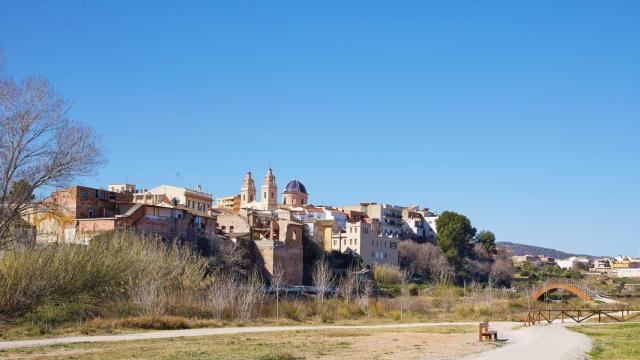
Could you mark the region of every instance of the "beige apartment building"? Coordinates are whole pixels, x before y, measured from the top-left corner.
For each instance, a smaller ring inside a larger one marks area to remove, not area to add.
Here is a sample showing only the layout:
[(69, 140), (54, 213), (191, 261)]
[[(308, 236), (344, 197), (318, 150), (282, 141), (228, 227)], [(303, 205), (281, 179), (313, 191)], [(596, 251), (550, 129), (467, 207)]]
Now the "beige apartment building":
[(168, 185), (161, 185), (144, 192), (140, 192), (133, 194), (134, 198), (134, 202), (139, 203), (154, 205), (167, 201), (175, 206), (180, 205), (184, 206), (192, 212), (196, 214), (205, 216), (209, 214), (209, 210), (212, 206), (212, 195), (201, 191), (199, 186), (198, 190)]
[(400, 240), (398, 236), (380, 236), (371, 229), (375, 227), (373, 223), (376, 219), (365, 218), (352, 222), (347, 222), (346, 229), (332, 236), (331, 250), (335, 250), (344, 253), (352, 252), (361, 256), (364, 262), (370, 267), (380, 264), (384, 264), (398, 266), (398, 244)]
[(370, 219), (378, 219), (380, 222), (380, 235), (385, 236), (400, 236), (403, 232), (403, 213), (404, 207), (395, 205), (377, 203), (372, 202), (358, 204), (339, 207), (342, 211), (354, 211), (366, 213)]
[(234, 195), (236, 196), (232, 196), (220, 197), (216, 199), (216, 209), (226, 209), (231, 210), (237, 212), (241, 209), (241, 204), (240, 195)]

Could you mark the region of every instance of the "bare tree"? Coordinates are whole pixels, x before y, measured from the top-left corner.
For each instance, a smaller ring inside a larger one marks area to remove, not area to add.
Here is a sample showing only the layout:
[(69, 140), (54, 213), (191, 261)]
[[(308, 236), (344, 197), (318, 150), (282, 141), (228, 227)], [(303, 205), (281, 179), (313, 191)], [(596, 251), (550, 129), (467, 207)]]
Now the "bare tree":
[(318, 302), (318, 313), (320, 317), (322, 316), (324, 301), (326, 294), (329, 290), (332, 284), (333, 280), (333, 274), (331, 269), (327, 262), (324, 258), (321, 258), (316, 264), (314, 268), (313, 275), (313, 279), (314, 285), (316, 289), (316, 298)]
[(250, 275), (248, 279), (238, 281), (237, 284), (238, 290), (235, 301), (236, 301), (235, 309), (238, 317), (242, 319), (250, 319), (255, 310), (257, 305), (262, 303), (262, 301), (265, 295), (265, 287), (259, 274), (255, 273)]
[(359, 287), (358, 294), (357, 302), (360, 308), (364, 311), (366, 316), (369, 317), (370, 312), (369, 309), (371, 294), (373, 290), (373, 286), (372, 281), (368, 280), (363, 281)]
[(490, 270), (492, 281), (499, 286), (508, 286), (511, 284), (511, 280), (512, 276), (515, 271), (512, 261), (508, 253), (504, 251), (500, 251), (495, 256), (495, 260), (491, 267), (491, 272)]
[(354, 293), (357, 293), (359, 285), (359, 280), (358, 276), (354, 267), (349, 267), (344, 275), (338, 283), (338, 291), (347, 304), (350, 302), (354, 295)]
[(208, 277), (209, 285), (208, 290), (205, 294), (205, 298), (212, 311), (214, 318), (219, 319), (223, 317), (225, 311), (230, 309), (237, 297), (238, 289), (239, 287), (236, 280), (233, 275), (231, 275), (220, 272)]
[(270, 279), (272, 289), (275, 291), (276, 301), (276, 312), (277, 324), (279, 324), (279, 300), (280, 294), (285, 284), (284, 276), (284, 272), (281, 266), (275, 266), (272, 275)]
[(400, 264), (402, 268), (417, 276), (428, 278), (435, 283), (444, 283), (448, 282), (451, 270), (451, 266), (448, 263), (442, 249), (432, 244), (419, 244), (413, 241), (402, 241), (399, 245), (399, 256)]
[(87, 126), (70, 120), (67, 114), (70, 107), (64, 99), (53, 91), (45, 78), (33, 76), (18, 82), (0, 73), (0, 249), (6, 249), (13, 246), (16, 240), (11, 231), (33, 208), (35, 200), (34, 194), (38, 189), (67, 186), (76, 177), (93, 174), (98, 166), (103, 163), (103, 157), (93, 130)]
[(400, 287), (400, 319), (402, 322), (403, 318), (403, 314), (405, 309), (405, 303), (407, 296), (409, 292), (408, 285), (411, 275), (407, 270), (401, 270)]

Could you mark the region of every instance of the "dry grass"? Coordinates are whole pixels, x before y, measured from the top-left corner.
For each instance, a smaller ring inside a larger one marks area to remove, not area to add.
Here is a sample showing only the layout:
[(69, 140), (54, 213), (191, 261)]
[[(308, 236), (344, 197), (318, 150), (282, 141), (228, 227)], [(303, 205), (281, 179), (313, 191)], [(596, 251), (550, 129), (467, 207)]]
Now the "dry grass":
[(492, 345), (476, 342), (475, 327), (425, 328), (416, 329), (388, 330), (373, 331), (367, 330), (337, 330), (281, 332), (166, 339), (112, 343), (91, 343), (23, 349), (0, 352), (0, 358), (48, 359), (65, 358), (98, 359), (162, 359), (283, 359), (320, 358), (362, 359), (365, 353), (367, 358), (390, 359), (448, 358), (482, 350)]
[(51, 313), (54, 306), (74, 306), (72, 317), (92, 317), (104, 301), (132, 300), (141, 308), (150, 312), (163, 306), (162, 299), (166, 292), (185, 292), (200, 285), (205, 271), (205, 261), (184, 247), (168, 246), (129, 231), (119, 231), (95, 238), (89, 247), (69, 244), (52, 244), (23, 251), (7, 252), (0, 261), (0, 318), (12, 319), (24, 314), (39, 312), (47, 318), (46, 312)]
[(373, 268), (373, 272), (374, 278), (377, 282), (387, 284), (400, 284), (402, 279), (402, 273), (398, 267), (382, 264), (381, 265), (377, 265)]
[[(280, 297), (280, 322), (276, 318), (276, 302), (272, 295), (266, 294), (264, 285), (256, 275), (246, 278), (225, 274), (205, 274), (205, 261), (187, 248), (168, 246), (132, 232), (124, 231), (95, 238), (89, 247), (70, 245), (53, 245), (9, 254), (0, 260), (0, 321), (0, 338), (13, 338), (75, 334), (97, 334), (152, 329), (174, 329), (234, 325), (312, 324), (317, 322), (340, 324), (498, 320), (522, 320), (528, 303), (513, 298), (513, 294), (494, 291), (491, 302), (486, 291), (476, 287), (465, 292), (460, 288), (444, 286), (415, 288), (415, 292), (406, 292), (403, 298), (373, 297), (368, 282), (341, 284), (341, 297), (325, 299), (320, 308), (313, 297)], [(376, 267), (378, 279), (393, 283), (400, 272), (395, 267)]]
[[(406, 297), (404, 301), (404, 312), (401, 320), (400, 311), (400, 298), (373, 298), (368, 301), (367, 313), (359, 303), (333, 298), (325, 301), (322, 314), (318, 315), (318, 308), (315, 299), (306, 297), (296, 298), (282, 298), (280, 306), (280, 320), (275, 319), (275, 300), (267, 297), (251, 305), (251, 317), (244, 318), (230, 305), (221, 311), (213, 311), (207, 301), (200, 299), (183, 299), (179, 297), (170, 297), (164, 313), (159, 314), (136, 311), (134, 306), (129, 310), (126, 304), (117, 303), (113, 304), (107, 303), (101, 311), (104, 315), (79, 320), (71, 318), (65, 321), (56, 320), (56, 325), (42, 330), (42, 323), (30, 320), (0, 326), (0, 339), (79, 334), (105, 334), (155, 329), (179, 329), (205, 327), (269, 325), (299, 325), (323, 323), (341, 325), (378, 324), (421, 322), (524, 320), (527, 302), (521, 300), (501, 299), (493, 299), (490, 316), (488, 301), (480, 296), (461, 296), (455, 293), (437, 291), (433, 294)], [(55, 319), (69, 317), (58, 315), (54, 312), (51, 316)]]

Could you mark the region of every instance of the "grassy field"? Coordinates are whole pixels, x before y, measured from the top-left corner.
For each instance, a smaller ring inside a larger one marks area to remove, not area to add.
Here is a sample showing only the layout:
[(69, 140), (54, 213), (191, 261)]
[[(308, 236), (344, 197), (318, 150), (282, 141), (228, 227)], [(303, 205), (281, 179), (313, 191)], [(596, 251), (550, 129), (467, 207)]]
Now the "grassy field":
[(429, 327), (413, 329), (371, 330), (345, 330), (303, 331), (263, 333), (137, 341), (129, 341), (114, 343), (90, 343), (9, 350), (0, 352), (0, 358), (45, 359), (73, 358), (78, 359), (209, 359), (285, 359), (326, 358), (359, 359), (364, 357), (372, 359), (389, 359), (396, 358), (411, 359), (424, 358), (435, 359), (459, 356), (487, 349), (493, 345), (476, 341), (476, 326), (451, 326), (449, 327)]
[(605, 360), (614, 359), (618, 360), (633, 359), (640, 359), (640, 323), (629, 323), (624, 324), (589, 326), (580, 326), (571, 329), (587, 335), (593, 339), (593, 348), (590, 354), (593, 360)]

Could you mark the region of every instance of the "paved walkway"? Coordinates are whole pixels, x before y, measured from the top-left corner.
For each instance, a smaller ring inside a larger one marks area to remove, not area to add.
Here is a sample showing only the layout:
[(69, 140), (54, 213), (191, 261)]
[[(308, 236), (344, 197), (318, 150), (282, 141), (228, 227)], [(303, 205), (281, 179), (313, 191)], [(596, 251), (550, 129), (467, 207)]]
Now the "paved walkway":
[(570, 360), (587, 359), (586, 353), (590, 350), (592, 345), (589, 337), (566, 328), (571, 325), (555, 324), (549, 325), (540, 325), (514, 330), (498, 331), (499, 339), (508, 340), (504, 345), (498, 348), (464, 357), (463, 360), (538, 360), (542, 359), (549, 360)]
[(203, 336), (221, 335), (245, 333), (254, 333), (284, 331), (295, 331), (306, 330), (310, 331), (323, 330), (350, 329), (394, 329), (446, 326), (471, 325), (477, 326), (478, 322), (448, 322), (446, 323), (423, 323), (376, 325), (348, 326), (279, 326), (245, 327), (203, 328), (195, 329), (152, 331), (148, 332), (116, 335), (86, 336), (78, 336), (25, 340), (21, 340), (0, 342), (0, 350), (9, 349), (64, 344), (88, 342), (110, 342), (140, 340)]

